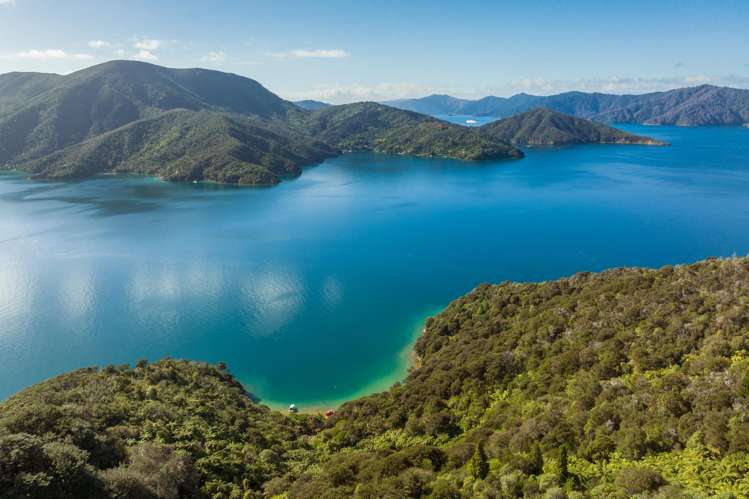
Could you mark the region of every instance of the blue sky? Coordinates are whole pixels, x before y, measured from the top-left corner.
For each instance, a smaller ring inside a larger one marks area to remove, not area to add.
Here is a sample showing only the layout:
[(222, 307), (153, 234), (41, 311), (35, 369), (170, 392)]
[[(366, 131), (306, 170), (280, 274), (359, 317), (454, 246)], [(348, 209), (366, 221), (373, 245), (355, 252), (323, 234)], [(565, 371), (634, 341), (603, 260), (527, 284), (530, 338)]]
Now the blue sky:
[(19, 70), (66, 73), (113, 58), (141, 59), (172, 67), (208, 67), (250, 76), (285, 98), (314, 98), (338, 103), (369, 99), (378, 100), (443, 93), (466, 97), (520, 93), (550, 94), (573, 89), (619, 93), (638, 93), (703, 83), (713, 83), (749, 88), (749, 0), (675, 1), (494, 1), (244, 0), (207, 2), (203, 0), (0, 0), (0, 73)]

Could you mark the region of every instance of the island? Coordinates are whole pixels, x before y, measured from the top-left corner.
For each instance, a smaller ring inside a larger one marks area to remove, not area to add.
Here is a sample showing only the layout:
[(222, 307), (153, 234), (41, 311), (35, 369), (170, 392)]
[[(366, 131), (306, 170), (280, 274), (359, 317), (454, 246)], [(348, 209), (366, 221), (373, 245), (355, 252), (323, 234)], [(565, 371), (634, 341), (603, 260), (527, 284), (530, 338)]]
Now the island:
[[(0, 76), (0, 168), (26, 171), (35, 179), (78, 179), (104, 173), (132, 173), (158, 176), (166, 180), (198, 182), (203, 181), (248, 185), (272, 185), (301, 174), (304, 167), (348, 151), (359, 151), (468, 160), (520, 159), (524, 156), (518, 145), (586, 143), (657, 144), (653, 139), (641, 138), (583, 120), (539, 110), (516, 117), (514, 121), (469, 128), (449, 123), (433, 117), (372, 102), (330, 106), (303, 102), (298, 105), (280, 98), (252, 79), (218, 71), (199, 69), (172, 69), (137, 61), (110, 61), (65, 76), (35, 73), (10, 73)], [(513, 127), (526, 130), (535, 119), (533, 137), (521, 137)]]
[(225, 366), (167, 359), (151, 363), (80, 369), (32, 386), (0, 403), (0, 497), (90, 498), (413, 497), (472, 497), (479, 493), (492, 497), (682, 497), (743, 496), (749, 489), (749, 333), (749, 258), (712, 259), (693, 264), (657, 269), (623, 268), (540, 283), (481, 285), (428, 320), (413, 350), (418, 359), (405, 380), (387, 391), (354, 400), (327, 414), (278, 413), (253, 400)]
[(615, 128), (543, 108), (539, 108), (521, 114), (484, 125), (480, 129), (485, 136), (498, 138), (516, 145), (537, 146), (553, 146), (577, 144), (618, 144), (660, 146), (668, 145), (666, 142), (647, 137), (624, 132)]

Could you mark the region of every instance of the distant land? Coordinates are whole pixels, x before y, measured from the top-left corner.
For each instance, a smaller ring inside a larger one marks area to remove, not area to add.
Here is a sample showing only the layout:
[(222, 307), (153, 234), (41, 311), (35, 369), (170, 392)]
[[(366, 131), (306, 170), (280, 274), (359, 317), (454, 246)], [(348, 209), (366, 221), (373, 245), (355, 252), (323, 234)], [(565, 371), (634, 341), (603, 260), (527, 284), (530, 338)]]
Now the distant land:
[(706, 85), (638, 95), (618, 95), (599, 93), (569, 92), (548, 96), (537, 96), (521, 93), (507, 98), (490, 96), (475, 100), (466, 100), (444, 95), (433, 95), (422, 98), (389, 101), (385, 103), (398, 108), (433, 115), (456, 114), (482, 116), (507, 117), (533, 109), (541, 107), (604, 123), (635, 123), (661, 125), (697, 126), (712, 125), (743, 125), (749, 122), (749, 90)]
[(304, 109), (313, 111), (326, 108), (331, 106), (331, 104), (319, 101), (313, 100), (302, 100), (298, 101), (294, 101), (294, 104)]
[(665, 145), (667, 143), (647, 137), (631, 134), (609, 126), (546, 109), (540, 108), (484, 125), (479, 128), (485, 136), (498, 138), (516, 145), (533, 146), (553, 146), (591, 143), (616, 144)]
[(252, 185), (276, 184), (284, 177), (300, 175), (302, 167), (339, 154), (343, 148), (464, 159), (492, 159), (523, 156), (515, 147), (507, 143), (431, 117), (378, 104), (337, 106), (315, 112), (303, 109), (273, 94), (255, 81), (238, 75), (203, 69), (172, 69), (135, 61), (111, 61), (64, 76), (30, 73), (0, 74), (0, 166), (25, 171), (40, 179), (82, 178), (100, 173), (123, 172), (157, 175), (167, 180), (206, 181)]
[(176, 181), (207, 181), (247, 185), (273, 185), (285, 178), (300, 175), (304, 166), (314, 164), (345, 151), (364, 151), (466, 160), (486, 160), (524, 157), (517, 145), (553, 145), (579, 143), (661, 144), (652, 139), (639, 137), (584, 120), (546, 111), (522, 115), (511, 121), (490, 126), (469, 128), (442, 121), (428, 115), (371, 102), (334, 106), (306, 101), (303, 105), (319, 108), (311, 111), (277, 96), (250, 78), (206, 69), (172, 69), (136, 61), (110, 61), (65, 76), (37, 73), (11, 73), (0, 75), (0, 168), (24, 171), (39, 179), (63, 179), (82, 178), (103, 173), (132, 173), (153, 175)]

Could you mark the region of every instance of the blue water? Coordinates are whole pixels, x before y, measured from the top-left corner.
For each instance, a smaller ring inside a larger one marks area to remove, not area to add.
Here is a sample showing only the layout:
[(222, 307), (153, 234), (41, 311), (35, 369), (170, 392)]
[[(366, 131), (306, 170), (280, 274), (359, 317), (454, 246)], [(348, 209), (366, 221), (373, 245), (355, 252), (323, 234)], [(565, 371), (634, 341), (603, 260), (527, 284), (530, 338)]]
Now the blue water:
[(452, 114), (450, 115), (435, 115), (435, 117), (449, 122), (471, 127), (476, 127), (496, 121), (501, 118), (486, 116), (458, 115)]
[(388, 385), (405, 375), (409, 348), (425, 317), (480, 283), (513, 280), (533, 281), (624, 265), (656, 266), (749, 252), (749, 129), (741, 128), (626, 127), (673, 143), (673, 147), (585, 146), (551, 149), (527, 149), (526, 159), (478, 163), (351, 153), (306, 170), (300, 178), (266, 190), (166, 183), (150, 178), (112, 177), (72, 183), (36, 183), (17, 175), (0, 175), (0, 398), (54, 374), (82, 366), (124, 363), (169, 356), (225, 363), (248, 387), (267, 403), (323, 407)]

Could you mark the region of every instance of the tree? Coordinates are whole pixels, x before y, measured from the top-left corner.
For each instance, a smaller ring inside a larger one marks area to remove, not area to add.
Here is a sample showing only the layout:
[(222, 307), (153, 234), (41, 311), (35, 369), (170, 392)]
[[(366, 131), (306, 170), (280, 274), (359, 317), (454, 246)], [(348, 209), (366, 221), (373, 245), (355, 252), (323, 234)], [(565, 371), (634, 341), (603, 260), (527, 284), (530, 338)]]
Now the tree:
[(559, 467), (560, 480), (564, 482), (570, 477), (568, 466), (568, 450), (566, 445), (562, 445), (560, 450)]
[(533, 451), (531, 465), (531, 475), (541, 475), (543, 472), (543, 464), (544, 466), (543, 455), (540, 446), (537, 442), (534, 446)]
[(470, 475), (477, 479), (484, 479), (488, 475), (489, 467), (487, 457), (482, 443), (477, 444), (474, 452), (467, 464), (467, 470)]

